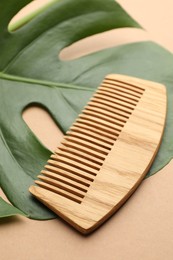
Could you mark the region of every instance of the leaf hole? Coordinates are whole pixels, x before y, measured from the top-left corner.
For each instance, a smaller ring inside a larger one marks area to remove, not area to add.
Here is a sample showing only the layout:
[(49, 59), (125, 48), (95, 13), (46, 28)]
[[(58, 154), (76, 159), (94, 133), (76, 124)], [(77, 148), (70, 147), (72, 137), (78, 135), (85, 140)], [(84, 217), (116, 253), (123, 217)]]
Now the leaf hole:
[(34, 1), (30, 1), (32, 2), (28, 4), (24, 7), (13, 17), (9, 23), (8, 28), (9, 31), (12, 32), (16, 31), (18, 29), (29, 22), (30, 21), (42, 11), (47, 7), (53, 2), (56, 0), (36, 0)]
[(123, 44), (125, 44), (135, 42), (146, 41), (150, 38), (149, 37), (145, 31), (140, 29), (132, 28), (122, 28), (118, 29), (115, 29), (105, 32), (94, 35), (81, 40), (76, 42), (65, 48), (60, 52), (59, 56), (60, 60), (65, 61), (67, 61), (74, 60), (92, 53)]
[(63, 138), (63, 134), (56, 124), (52, 117), (51, 116), (46, 110), (39, 106), (34, 105), (26, 108), (23, 112), (22, 116), (25, 122), (34, 134), (39, 139), (42, 144), (46, 146), (49, 150), (54, 151), (60, 144)]

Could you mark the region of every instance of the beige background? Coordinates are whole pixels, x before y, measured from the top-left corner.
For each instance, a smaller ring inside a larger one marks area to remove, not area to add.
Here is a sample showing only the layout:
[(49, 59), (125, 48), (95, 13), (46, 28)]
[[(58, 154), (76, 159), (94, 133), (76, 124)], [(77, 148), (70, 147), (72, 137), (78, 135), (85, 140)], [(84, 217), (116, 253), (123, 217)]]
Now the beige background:
[[(72, 260), (136, 260), (140, 259), (145, 260), (160, 260), (164, 259), (169, 260), (173, 259), (173, 188), (173, 161), (161, 171), (155, 175), (143, 181), (141, 185), (130, 199), (115, 215), (93, 234), (87, 237), (82, 236), (59, 219), (48, 221), (35, 221), (20, 217), (16, 217), (0, 220), (0, 260), (6, 260), (16, 259), (21, 260), (43, 260), (47, 259)], [(126, 10), (145, 28), (147, 32), (132, 29), (112, 31), (90, 39), (83, 40), (82, 42), (68, 48), (61, 53), (61, 59), (71, 59), (98, 49), (123, 43), (139, 40), (151, 39), (156, 41), (171, 51), (173, 51), (173, 41), (172, 30), (173, 18), (172, 14), (173, 4), (172, 0), (154, 0), (150, 1), (132, 0), (119, 0)], [(24, 118), (33, 130), (46, 145), (53, 150), (61, 138), (61, 135), (47, 114), (39, 109), (30, 109), (24, 113)], [(17, 19), (31, 10), (50, 0), (37, 0), (30, 6), (18, 15)], [(43, 120), (47, 120), (49, 127), (46, 131), (42, 129)], [(100, 44), (100, 39), (102, 39), (102, 44)]]

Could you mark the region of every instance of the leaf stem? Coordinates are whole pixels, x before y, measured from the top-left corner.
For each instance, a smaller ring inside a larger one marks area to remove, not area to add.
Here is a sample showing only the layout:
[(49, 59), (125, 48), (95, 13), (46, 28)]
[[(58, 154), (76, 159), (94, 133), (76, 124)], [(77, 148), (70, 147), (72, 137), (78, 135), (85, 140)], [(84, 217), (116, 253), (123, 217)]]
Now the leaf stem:
[(89, 90), (91, 91), (95, 90), (93, 88), (80, 86), (68, 84), (57, 82), (48, 81), (35, 79), (31, 78), (28, 78), (12, 75), (1, 72), (0, 73), (0, 78), (3, 79), (14, 81), (28, 83), (36, 84), (41, 85), (52, 87), (66, 88), (73, 89)]

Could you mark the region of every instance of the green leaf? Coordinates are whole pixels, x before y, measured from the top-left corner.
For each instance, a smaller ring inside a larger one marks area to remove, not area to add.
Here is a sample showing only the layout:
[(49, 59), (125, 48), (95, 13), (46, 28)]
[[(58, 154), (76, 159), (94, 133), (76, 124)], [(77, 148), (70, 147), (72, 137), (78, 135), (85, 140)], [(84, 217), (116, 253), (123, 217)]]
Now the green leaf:
[[(21, 116), (23, 109), (32, 104), (37, 104), (46, 108), (63, 131), (67, 130), (91, 95), (105, 73), (104, 70), (100, 73), (95, 74), (91, 82), (88, 77), (94, 72), (95, 58), (89, 59), (87, 63), (81, 59), (71, 62), (64, 62), (59, 59), (58, 55), (63, 48), (70, 45), (74, 42), (86, 37), (115, 28), (126, 27), (140, 27), (117, 3), (112, 0), (106, 2), (102, 0), (89, 1), (83, 0), (68, 0), (58, 1), (53, 4), (45, 11), (39, 14), (27, 23), (22, 26), (18, 24), (19, 29), (11, 33), (7, 31), (8, 24), (13, 16), (17, 12), (26, 4), (31, 1), (25, 0), (1, 0), (0, 9), (4, 11), (0, 13), (0, 35), (1, 39), (0, 44), (0, 102), (2, 108), (0, 114), (0, 185), (10, 201), (16, 206), (28, 214), (31, 218), (40, 219), (47, 219), (55, 216), (48, 210), (31, 196), (28, 189), (31, 184), (45, 164), (50, 155), (50, 153), (37, 139), (24, 122)], [(102, 54), (98, 57), (102, 58)]]
[(20, 215), (25, 216), (27, 215), (25, 214), (21, 211), (15, 207), (11, 205), (5, 201), (0, 197), (0, 218), (8, 217), (16, 215)]
[(0, 72), (0, 102), (1, 106), (0, 115), (0, 185), (12, 203), (32, 218), (39, 219), (45, 219), (54, 217), (54, 215), (38, 202), (29, 194), (28, 189), (49, 158), (50, 152), (38, 140), (24, 122), (21, 115), (24, 108), (34, 104), (44, 107), (51, 115), (59, 127), (65, 132), (73, 122), (106, 74), (113, 73), (126, 74), (160, 82), (167, 86), (168, 96), (168, 117), (163, 141), (156, 160), (149, 174), (153, 174), (162, 167), (171, 159), (173, 152), (173, 143), (170, 138), (173, 127), (171, 111), (171, 106), (173, 74), (173, 55), (153, 42), (134, 43), (104, 50), (70, 61), (63, 61), (58, 58), (62, 49), (86, 37), (116, 28), (129, 27), (141, 27), (113, 0), (79, 0), (69, 0), (57, 1), (13, 33), (7, 31), (8, 24), (13, 15), (29, 1), (25, 0), (1, 0), (0, 7), (0, 24)]

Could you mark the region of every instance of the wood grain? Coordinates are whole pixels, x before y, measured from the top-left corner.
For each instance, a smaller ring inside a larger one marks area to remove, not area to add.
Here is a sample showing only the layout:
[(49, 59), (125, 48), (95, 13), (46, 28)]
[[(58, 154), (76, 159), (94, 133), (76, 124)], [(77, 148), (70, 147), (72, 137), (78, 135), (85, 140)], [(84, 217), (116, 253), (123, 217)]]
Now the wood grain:
[(163, 132), (166, 114), (166, 91), (163, 85), (156, 83), (126, 76), (113, 74), (106, 77), (78, 118), (66, 135), (61, 145), (48, 161), (48, 163), (35, 182), (40, 186), (30, 186), (30, 192), (42, 202), (82, 233), (86, 234), (91, 232), (99, 226), (108, 218), (125, 202), (138, 186), (144, 177), (152, 163), (157, 152)]

